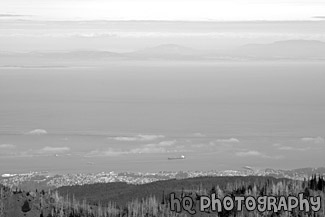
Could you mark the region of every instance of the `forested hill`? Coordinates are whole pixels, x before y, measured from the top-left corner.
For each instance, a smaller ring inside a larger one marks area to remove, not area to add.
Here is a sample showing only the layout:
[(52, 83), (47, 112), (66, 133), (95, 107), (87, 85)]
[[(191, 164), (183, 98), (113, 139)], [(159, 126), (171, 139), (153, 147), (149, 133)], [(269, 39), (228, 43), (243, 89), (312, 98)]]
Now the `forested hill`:
[(209, 190), (217, 186), (218, 186), (223, 190), (235, 185), (240, 186), (251, 186), (255, 185), (262, 186), (266, 183), (273, 184), (271, 183), (285, 182), (290, 179), (278, 179), (271, 177), (261, 177), (257, 176), (241, 177), (237, 177), (199, 177), (178, 180), (176, 179), (161, 181), (140, 185), (127, 184), (122, 182), (118, 183), (102, 183), (79, 186), (71, 186), (61, 187), (57, 189), (60, 195), (65, 196), (69, 196), (69, 198), (76, 197), (74, 198), (80, 201), (86, 199), (86, 201), (92, 204), (96, 204), (99, 202), (102, 204), (106, 204), (110, 201), (114, 201), (119, 205), (125, 205), (126, 203), (135, 199), (140, 199), (154, 196), (159, 199), (163, 197), (163, 194), (167, 195), (172, 192), (195, 191)]
[[(181, 217), (188, 216), (185, 211), (178, 213), (171, 210), (169, 204), (170, 200), (169, 193), (174, 192), (178, 198), (189, 197), (195, 202), (193, 207), (197, 212), (196, 216), (222, 216), (226, 217), (245, 216), (254, 216), (258, 217), (267, 216), (277, 216), (281, 217), (294, 216), (306, 216), (303, 211), (299, 211), (297, 207), (291, 212), (271, 210), (261, 213), (256, 210), (252, 211), (245, 208), (240, 211), (223, 209), (217, 212), (211, 213), (211, 209), (206, 212), (199, 212), (198, 202), (201, 196), (216, 193), (221, 200), (227, 195), (238, 196), (250, 196), (254, 197), (271, 195), (276, 197), (288, 195), (298, 196), (301, 192), (306, 199), (312, 196), (318, 196), (325, 199), (325, 180), (321, 175), (315, 175), (310, 179), (305, 181), (301, 181), (286, 179), (278, 179), (271, 177), (260, 177), (256, 176), (244, 177), (201, 177), (185, 179), (177, 179), (162, 181), (141, 185), (136, 185), (120, 182), (101, 184), (93, 184), (80, 186), (62, 187), (54, 191), (43, 191), (27, 192), (15, 189), (1, 188), (0, 203), (0, 217), (101, 217), (105, 217), (109, 216), (114, 217)], [(323, 217), (325, 204), (321, 203), (322, 210), (310, 212), (307, 216)]]

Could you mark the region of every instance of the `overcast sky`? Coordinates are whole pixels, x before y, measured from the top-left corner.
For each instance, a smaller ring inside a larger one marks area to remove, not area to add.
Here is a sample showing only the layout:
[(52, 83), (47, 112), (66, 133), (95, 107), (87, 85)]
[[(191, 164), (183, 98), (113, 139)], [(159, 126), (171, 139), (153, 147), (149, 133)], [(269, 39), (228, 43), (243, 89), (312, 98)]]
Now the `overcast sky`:
[(120, 20), (219, 20), (225, 21), (236, 20), (310, 20), (314, 17), (321, 17), (325, 15), (325, 0), (225, 0), (145, 0), (0, 0), (0, 14), (2, 19), (12, 17), (6, 15), (27, 15), (34, 19), (69, 20), (92, 20), (97, 19)]

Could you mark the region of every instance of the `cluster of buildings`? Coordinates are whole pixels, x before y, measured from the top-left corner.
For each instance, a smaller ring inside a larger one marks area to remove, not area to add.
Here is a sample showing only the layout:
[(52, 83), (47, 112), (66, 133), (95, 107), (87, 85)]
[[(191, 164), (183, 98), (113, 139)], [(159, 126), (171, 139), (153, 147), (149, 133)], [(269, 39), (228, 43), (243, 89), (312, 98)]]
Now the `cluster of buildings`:
[(47, 172), (32, 172), (21, 174), (2, 174), (0, 178), (0, 184), (13, 188), (21, 188), (31, 186), (42, 189), (47, 188), (51, 189), (63, 186), (81, 185), (99, 183), (120, 182), (124, 182), (132, 184), (143, 184), (161, 180), (190, 178), (204, 176), (247, 176), (251, 175), (258, 176), (271, 176), (279, 178), (285, 178), (298, 179), (302, 180), (309, 176), (306, 174), (287, 171), (270, 169), (260, 170), (254, 170), (250, 168), (242, 170), (208, 171), (182, 171), (176, 172), (166, 171), (162, 171), (154, 173), (126, 172), (116, 172), (112, 171), (93, 174), (82, 174), (84, 173), (74, 174), (51, 175)]

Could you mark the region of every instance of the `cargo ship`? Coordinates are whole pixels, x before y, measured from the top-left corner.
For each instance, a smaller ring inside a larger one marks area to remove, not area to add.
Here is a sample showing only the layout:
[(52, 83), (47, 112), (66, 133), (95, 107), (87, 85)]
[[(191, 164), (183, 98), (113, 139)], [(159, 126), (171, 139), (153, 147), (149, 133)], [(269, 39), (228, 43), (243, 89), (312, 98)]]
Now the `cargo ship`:
[(168, 160), (181, 160), (186, 158), (184, 157), (186, 156), (182, 155), (178, 157), (169, 157)]

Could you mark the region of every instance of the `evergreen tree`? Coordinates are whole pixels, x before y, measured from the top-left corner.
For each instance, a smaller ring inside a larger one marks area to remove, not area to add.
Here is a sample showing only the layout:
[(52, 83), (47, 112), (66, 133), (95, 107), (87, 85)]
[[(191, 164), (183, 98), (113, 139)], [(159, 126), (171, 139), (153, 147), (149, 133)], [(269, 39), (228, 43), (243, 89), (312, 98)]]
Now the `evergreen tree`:
[(30, 211), (31, 209), (29, 204), (27, 200), (26, 199), (23, 205), (21, 210), (23, 210), (21, 211), (25, 213)]

